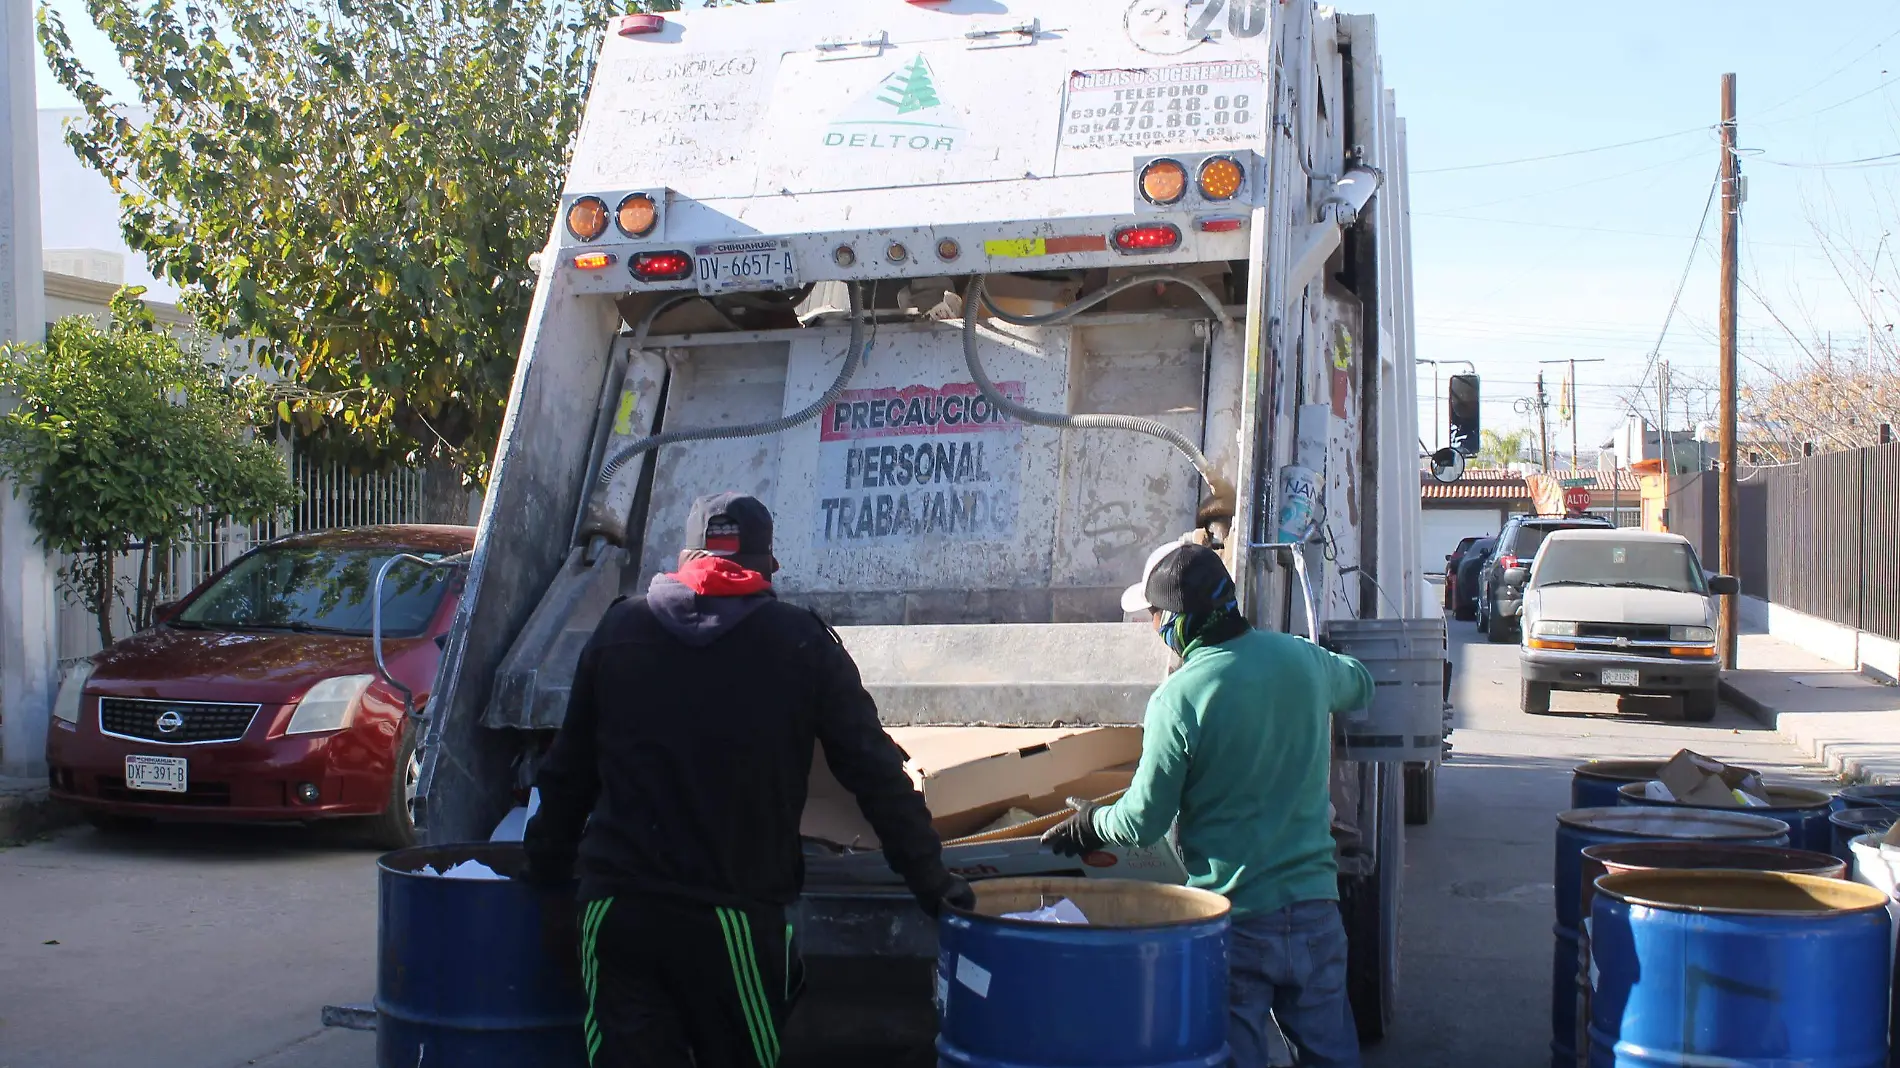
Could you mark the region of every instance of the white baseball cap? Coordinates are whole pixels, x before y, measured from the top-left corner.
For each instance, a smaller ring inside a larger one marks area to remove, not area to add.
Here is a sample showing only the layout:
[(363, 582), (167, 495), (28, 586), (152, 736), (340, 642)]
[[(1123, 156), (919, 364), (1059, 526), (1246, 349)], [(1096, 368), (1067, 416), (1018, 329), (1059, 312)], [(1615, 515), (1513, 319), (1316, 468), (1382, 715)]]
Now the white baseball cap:
[(1149, 556), (1143, 568), (1140, 580), (1126, 589), (1121, 598), (1121, 606), (1125, 614), (1147, 613), (1152, 607), (1146, 595), (1146, 587), (1149, 579), (1164, 560), (1181, 547), (1183, 543), (1178, 540), (1156, 548)]

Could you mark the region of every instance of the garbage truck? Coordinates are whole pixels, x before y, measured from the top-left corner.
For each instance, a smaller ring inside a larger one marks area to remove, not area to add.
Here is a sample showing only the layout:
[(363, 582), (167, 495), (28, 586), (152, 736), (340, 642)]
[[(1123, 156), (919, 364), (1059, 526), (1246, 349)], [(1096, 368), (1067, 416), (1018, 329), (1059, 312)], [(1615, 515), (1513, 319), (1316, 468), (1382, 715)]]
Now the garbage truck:
[[(1123, 618), (1118, 598), (1156, 546), (1185, 538), (1216, 546), (1231, 566), (1249, 619), (1360, 655), (1379, 673), (1379, 699), (1338, 723), (1334, 803), (1353, 1002), (1368, 1039), (1393, 1021), (1406, 776), (1427, 792), (1444, 742), (1443, 629), (1421, 575), (1417, 415), (1404, 128), (1381, 72), (1375, 21), (1300, 0), (830, 0), (622, 15), (606, 28), (527, 327), (456, 621), (427, 707), (414, 815), (430, 843), (483, 840), (524, 798), (564, 711), (579, 652), (608, 606), (673, 567), (694, 496), (731, 489), (757, 495), (776, 515), (779, 596), (822, 614), (855, 657), (888, 729), (1140, 727), (1146, 700), (1173, 665), (1146, 625)], [(832, 884), (814, 873), (795, 915), (812, 991), (796, 1026), (873, 1041), (931, 1025), (935, 929), (899, 889)]]

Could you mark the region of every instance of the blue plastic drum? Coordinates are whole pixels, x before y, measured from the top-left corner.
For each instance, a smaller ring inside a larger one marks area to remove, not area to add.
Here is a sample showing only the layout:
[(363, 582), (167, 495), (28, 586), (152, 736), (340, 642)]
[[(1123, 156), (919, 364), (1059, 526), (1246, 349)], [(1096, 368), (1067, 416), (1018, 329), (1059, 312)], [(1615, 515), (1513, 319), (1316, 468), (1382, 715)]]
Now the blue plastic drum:
[(580, 980), (573, 919), (575, 888), (539, 889), (514, 879), (472, 880), (421, 874), (426, 867), (440, 871), (473, 859), (506, 876), (525, 871), (525, 858), (517, 842), (412, 848), (388, 854), (379, 859), (377, 1038), (379, 1068), (449, 1065), (464, 1068), (582, 1068), (588, 1063), (581, 1029), (586, 1006)]
[(1653, 800), (1645, 797), (1643, 784), (1628, 784), (1619, 789), (1620, 804), (1629, 806), (1674, 807), (1703, 811), (1740, 812), (1776, 818), (1787, 824), (1790, 832), (1789, 847), (1816, 852), (1832, 853), (1833, 837), (1829, 819), (1832, 809), (1832, 795), (1816, 790), (1789, 786), (1766, 786), (1768, 807), (1740, 809), (1732, 806), (1705, 806), (1681, 802)]
[(1656, 1068), (1660, 1066), (1803, 1066), (1807, 1068), (1876, 1068), (1886, 1064), (1890, 977), (1888, 912), (1881, 891), (1850, 882), (1789, 873), (1725, 871), (1670, 871), (1607, 875), (1598, 881), (1593, 903), (1591, 944), (1594, 985), (1589, 1032), (1589, 1068)]
[[(1227, 1065), (1229, 904), (1222, 896), (1183, 887), (1130, 881), (1067, 878), (1016, 878), (979, 881), (975, 911), (948, 913), (940, 919), (937, 988), (941, 1024), (937, 1047), (941, 1064), (963, 1068), (1222, 1068)], [(1087, 925), (1055, 924), (1003, 918), (1004, 914), (1033, 911), (1066, 899), (1079, 908)]]
[(1781, 821), (1737, 812), (1721, 812), (1693, 809), (1642, 809), (1626, 807), (1574, 810), (1558, 815), (1554, 872), (1556, 916), (1552, 982), (1552, 1068), (1576, 1068), (1580, 906), (1583, 848), (1616, 842), (1669, 840), (1737, 845), (1784, 846), (1788, 840), (1787, 828)]
[[(1669, 761), (1665, 759), (1642, 760), (1598, 760), (1576, 766), (1573, 770), (1570, 808), (1617, 807), (1619, 802), (1618, 790), (1628, 783), (1655, 780)], [(1742, 771), (1754, 773), (1752, 769), (1737, 767)]]

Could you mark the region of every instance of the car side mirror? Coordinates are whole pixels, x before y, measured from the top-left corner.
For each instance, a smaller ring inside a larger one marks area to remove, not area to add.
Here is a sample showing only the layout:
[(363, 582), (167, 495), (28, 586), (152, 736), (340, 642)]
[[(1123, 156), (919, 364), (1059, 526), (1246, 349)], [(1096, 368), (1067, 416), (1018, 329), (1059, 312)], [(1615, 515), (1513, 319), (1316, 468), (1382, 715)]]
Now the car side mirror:
[(1522, 567), (1514, 567), (1506, 570), (1504, 574), (1504, 580), (1508, 585), (1521, 586), (1527, 582), (1530, 574), (1529, 569)]
[(1733, 576), (1719, 574), (1709, 578), (1708, 583), (1711, 593), (1717, 596), (1734, 596), (1740, 594), (1740, 584), (1738, 579)]

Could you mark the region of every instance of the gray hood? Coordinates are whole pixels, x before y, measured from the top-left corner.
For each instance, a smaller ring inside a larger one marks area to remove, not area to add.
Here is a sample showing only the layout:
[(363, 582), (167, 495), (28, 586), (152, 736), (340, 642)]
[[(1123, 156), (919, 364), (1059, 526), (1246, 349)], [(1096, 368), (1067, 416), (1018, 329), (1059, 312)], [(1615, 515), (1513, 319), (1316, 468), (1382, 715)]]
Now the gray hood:
[(1529, 592), (1537, 599), (1536, 617), (1543, 620), (1663, 625), (1710, 625), (1713, 617), (1710, 598), (1702, 594), (1642, 589), (1551, 586), (1535, 588)]

